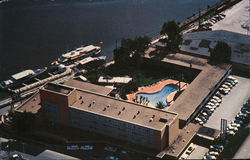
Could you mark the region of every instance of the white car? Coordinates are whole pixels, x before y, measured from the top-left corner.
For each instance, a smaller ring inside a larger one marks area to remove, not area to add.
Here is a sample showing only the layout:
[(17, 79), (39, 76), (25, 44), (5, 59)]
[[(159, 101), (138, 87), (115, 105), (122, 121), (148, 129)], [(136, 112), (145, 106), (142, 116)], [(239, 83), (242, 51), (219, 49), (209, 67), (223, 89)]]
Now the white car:
[(235, 134), (236, 133), (232, 130), (228, 130), (227, 129), (226, 134), (234, 136)]
[(198, 123), (203, 121), (199, 118), (197, 116), (195, 119), (195, 122), (199, 122)]
[(219, 102), (218, 101), (214, 99), (210, 99), (210, 102), (215, 103)]
[(194, 150), (196, 147), (192, 142), (186, 151), (186, 154), (190, 155)]
[(210, 155), (219, 156), (219, 152), (213, 151), (211, 151), (208, 152)]
[(233, 85), (232, 84), (228, 82), (225, 82), (223, 83), (231, 88), (233, 88)]
[(208, 118), (209, 116), (206, 112), (202, 112), (201, 115)]
[(232, 89), (228, 86), (224, 84), (222, 84), (221, 87), (227, 89), (227, 90), (231, 90)]
[(216, 107), (214, 103), (208, 102), (206, 106), (209, 106), (215, 108)]
[(234, 81), (236, 84), (239, 83), (239, 82), (236, 78)]
[(216, 107), (213, 107), (209, 105), (207, 105), (204, 107), (210, 110), (210, 111), (214, 111)]
[(237, 128), (241, 127), (241, 125), (237, 123), (231, 122), (230, 126), (231, 125), (233, 127), (237, 127)]
[(214, 99), (218, 102), (221, 103), (222, 101), (222, 99), (216, 96), (213, 96), (212, 99)]
[(238, 131), (238, 128), (236, 127), (234, 127), (229, 124), (227, 127), (227, 131), (228, 130)]
[(232, 80), (236, 80), (236, 78), (234, 78), (234, 77), (230, 75), (230, 76), (227, 77), (227, 78)]

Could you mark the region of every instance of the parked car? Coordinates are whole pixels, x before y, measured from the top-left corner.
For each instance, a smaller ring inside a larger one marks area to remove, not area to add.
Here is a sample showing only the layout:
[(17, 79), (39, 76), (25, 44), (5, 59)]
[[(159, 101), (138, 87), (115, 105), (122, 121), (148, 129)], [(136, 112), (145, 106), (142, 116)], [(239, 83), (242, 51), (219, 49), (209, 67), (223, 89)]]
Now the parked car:
[(215, 151), (222, 152), (224, 148), (223, 145), (215, 144), (217, 145), (210, 145), (210, 149), (209, 147), (210, 150)]
[(243, 123), (244, 125), (244, 121), (235, 119), (234, 122), (234, 123), (242, 125)]
[(218, 101), (219, 103), (222, 102), (222, 99), (215, 95), (215, 96), (212, 97), (212, 99), (214, 99)]
[(226, 130), (226, 134), (229, 135), (235, 136), (233, 135), (235, 135), (235, 131), (231, 130)]
[(225, 17), (227, 15), (220, 13), (219, 15), (223, 17)]
[(237, 79), (230, 75), (226, 78), (231, 80), (235, 80)]
[(237, 79), (228, 79), (226, 80), (230, 80), (233, 81), (236, 85), (239, 81)]
[(205, 117), (207, 120), (209, 117), (209, 115), (205, 112), (201, 112), (200, 115)]
[(186, 151), (186, 154), (190, 155), (194, 150), (196, 147), (192, 142)]
[(231, 88), (233, 88), (233, 85), (232, 84), (228, 82), (225, 82), (223, 83)]
[(237, 128), (241, 127), (241, 125), (237, 123), (231, 122), (230, 125), (234, 127), (238, 127)]
[(122, 155), (123, 154), (127, 154), (129, 152), (126, 150), (121, 150)]
[(208, 154), (204, 156), (203, 159), (216, 159), (216, 157), (212, 155)]
[(249, 116), (248, 115), (241, 112), (239, 112), (236, 116), (236, 118), (245, 119)]
[(223, 96), (218, 90), (215, 95), (216, 96), (222, 99)]
[(209, 105), (206, 105), (205, 108), (206, 110), (206, 108), (210, 110), (210, 111), (214, 111), (216, 107), (213, 107)]
[(229, 90), (227, 90), (223, 88), (219, 88), (220, 93), (224, 94), (225, 95), (229, 93)]
[(241, 109), (241, 112), (245, 114), (249, 114), (248, 115), (250, 114), (250, 110), (249, 107), (244, 107), (244, 105)]
[(208, 114), (208, 115), (212, 115), (213, 111), (210, 110), (206, 108), (202, 110)]
[(213, 103), (214, 103), (214, 104), (218, 102), (218, 101), (214, 99), (210, 99), (210, 101), (208, 101)]
[(208, 102), (206, 106), (207, 106), (207, 105), (212, 107), (215, 108), (216, 108), (215, 104), (211, 102)]
[(207, 120), (207, 118), (201, 115), (199, 115), (198, 118), (199, 118), (204, 122), (208, 121)]
[(119, 160), (119, 158), (114, 156), (108, 156), (104, 159), (107, 160)]
[(200, 118), (196, 117), (194, 120), (195, 122), (199, 122), (202, 121)]
[(230, 90), (232, 89), (228, 86), (224, 84), (222, 84), (221, 87), (226, 89)]
[(244, 114), (250, 115), (250, 111), (246, 110), (245, 111), (244, 109), (240, 111)]
[(238, 128), (236, 127), (234, 127), (230, 125), (228, 125), (227, 128), (227, 130), (232, 131), (230, 130), (234, 131), (238, 131)]
[(237, 85), (235, 84), (237, 83), (232, 80), (227, 79), (225, 82), (227, 82), (233, 85), (233, 86)]
[(209, 151), (208, 153), (211, 155), (215, 156), (219, 156), (219, 152), (215, 151)]

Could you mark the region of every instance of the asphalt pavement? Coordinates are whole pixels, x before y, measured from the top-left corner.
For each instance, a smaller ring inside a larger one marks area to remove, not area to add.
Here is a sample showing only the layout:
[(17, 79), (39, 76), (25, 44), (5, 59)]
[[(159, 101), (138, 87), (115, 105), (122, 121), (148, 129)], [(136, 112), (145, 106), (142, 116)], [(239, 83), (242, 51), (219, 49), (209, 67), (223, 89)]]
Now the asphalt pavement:
[(205, 154), (205, 153), (209, 151), (209, 149), (202, 146), (200, 146), (196, 144), (196, 148), (195, 149), (190, 155), (188, 158), (189, 159), (202, 159)]
[(229, 123), (234, 120), (235, 117), (240, 110), (244, 103), (246, 103), (247, 100), (250, 96), (250, 79), (244, 78), (245, 77), (234, 76), (239, 82), (236, 86), (232, 88), (231, 92), (227, 95), (222, 98), (222, 102), (220, 105), (209, 118), (209, 119), (205, 125), (204, 123), (204, 126), (220, 130), (220, 127), (221, 119), (226, 119), (228, 122)]

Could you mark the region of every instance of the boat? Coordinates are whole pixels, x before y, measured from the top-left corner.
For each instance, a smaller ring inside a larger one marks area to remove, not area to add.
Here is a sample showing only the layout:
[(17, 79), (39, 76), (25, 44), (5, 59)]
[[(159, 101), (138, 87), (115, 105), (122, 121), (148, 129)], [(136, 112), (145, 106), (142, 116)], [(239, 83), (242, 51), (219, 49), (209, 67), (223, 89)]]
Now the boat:
[(11, 78), (7, 80), (3, 81), (0, 82), (0, 88), (3, 89), (9, 88), (21, 83), (22, 83), (32, 78), (34, 78), (43, 73), (47, 70), (47, 67), (46, 67), (42, 69), (30, 70), (32, 69), (25, 70), (21, 72), (15, 74), (11, 76)]
[(89, 45), (87, 46), (78, 48), (74, 50), (67, 53), (61, 55), (57, 60), (58, 61), (53, 62), (52, 65), (55, 64), (59, 64), (57, 63), (61, 64), (68, 65), (72, 64), (77, 61), (84, 59), (84, 58), (93, 56), (98, 55), (101, 51), (101, 47), (99, 46)]
[(28, 79), (34, 78), (38, 76), (47, 71), (47, 67), (45, 67), (41, 69), (37, 69), (33, 72), (36, 72)]

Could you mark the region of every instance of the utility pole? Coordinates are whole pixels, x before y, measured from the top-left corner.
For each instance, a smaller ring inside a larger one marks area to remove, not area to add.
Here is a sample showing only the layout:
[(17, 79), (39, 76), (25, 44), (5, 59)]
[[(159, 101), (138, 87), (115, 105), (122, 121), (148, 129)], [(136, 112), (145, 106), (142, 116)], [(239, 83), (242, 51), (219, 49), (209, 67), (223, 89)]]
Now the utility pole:
[(201, 26), (201, 17), (200, 19), (201, 14), (200, 7), (199, 9), (199, 13), (198, 17), (199, 15), (198, 20), (198, 28), (202, 27)]

